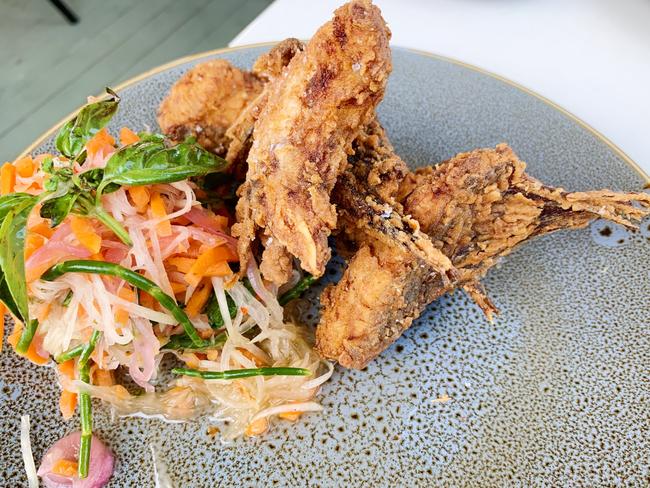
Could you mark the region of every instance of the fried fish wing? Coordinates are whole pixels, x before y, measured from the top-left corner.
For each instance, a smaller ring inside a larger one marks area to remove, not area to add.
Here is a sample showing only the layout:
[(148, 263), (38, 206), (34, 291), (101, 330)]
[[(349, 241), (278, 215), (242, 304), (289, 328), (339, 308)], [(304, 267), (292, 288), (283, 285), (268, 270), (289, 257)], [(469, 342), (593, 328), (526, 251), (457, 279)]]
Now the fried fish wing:
[[(456, 267), (456, 273), (452, 281), (445, 283), (439, 273), (417, 256), (380, 241), (366, 239), (352, 259), (339, 283), (325, 290), (322, 300), (324, 308), (317, 331), (317, 348), (324, 357), (337, 360), (345, 367), (361, 368), (392, 343), (422, 312), (429, 302), (458, 287), (463, 287), (488, 315), (496, 310), (478, 281), (500, 257), (509, 253), (517, 245), (532, 237), (563, 229), (583, 227), (595, 218), (605, 218), (627, 225), (649, 214), (650, 195), (643, 193), (618, 193), (607, 191), (580, 192), (572, 193), (546, 186), (524, 173), (525, 165), (506, 144), (502, 144), (493, 149), (480, 149), (459, 155), (435, 167), (421, 170), (406, 178), (400, 193), (404, 211), (418, 219), (422, 231), (427, 232), (436, 248), (442, 251)], [(372, 297), (390, 296), (390, 300), (366, 301), (368, 287), (361, 278), (372, 284)], [(361, 236), (371, 236), (373, 232), (364, 232)], [(381, 280), (374, 280), (374, 275), (381, 276)]]
[[(254, 141), (248, 156), (249, 166), (246, 181), (240, 188), (237, 211), (238, 223), (233, 228), (233, 234), (239, 237), (239, 253), (243, 268), (249, 260), (251, 244), (256, 237), (256, 229), (264, 229), (262, 242), (271, 238), (274, 245), (274, 257), (284, 248), (285, 255), (297, 256), (303, 269), (316, 276), (321, 276), (331, 253), (326, 239), (336, 225), (336, 211), (330, 200), (330, 194), (338, 176), (345, 167), (347, 154), (359, 129), (373, 118), (375, 108), (383, 96), (391, 64), (389, 43), (390, 33), (378, 9), (368, 0), (353, 0), (335, 11), (334, 19), (320, 28), (302, 52), (294, 56), (282, 76), (272, 83), (268, 96), (268, 100), (254, 127)], [(264, 273), (278, 284), (288, 277), (280, 273)]]
[(163, 132), (173, 140), (179, 142), (189, 136), (195, 136), (198, 142), (207, 149), (224, 156), (227, 146), (226, 131), (233, 123), (244, 109), (261, 93), (264, 83), (262, 79), (254, 74), (238, 69), (225, 60), (218, 59), (202, 63), (192, 68), (177, 81), (161, 104), (158, 111), (158, 122)]
[(618, 193), (609, 191), (571, 192), (546, 186), (525, 173), (525, 165), (506, 144), (500, 144), (494, 149), (479, 149), (459, 155), (431, 169), (420, 172), (417, 185), (403, 199), (404, 212), (411, 215), (420, 223), (422, 230), (430, 236), (436, 246), (459, 267), (476, 265), (487, 259), (510, 252), (517, 243), (536, 235), (545, 234), (559, 229), (584, 227), (594, 218), (604, 218), (628, 226), (642, 218), (648, 212), (633, 202), (648, 206), (650, 196), (645, 193)]

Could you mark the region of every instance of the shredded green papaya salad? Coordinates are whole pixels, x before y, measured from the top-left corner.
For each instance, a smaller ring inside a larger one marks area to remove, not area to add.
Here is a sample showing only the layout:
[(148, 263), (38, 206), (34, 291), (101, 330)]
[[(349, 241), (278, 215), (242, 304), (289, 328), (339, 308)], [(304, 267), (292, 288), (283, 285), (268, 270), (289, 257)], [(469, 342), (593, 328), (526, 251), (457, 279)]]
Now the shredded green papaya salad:
[[(58, 153), (28, 156), (0, 167), (0, 299), (15, 324), (8, 340), (18, 354), (39, 365), (53, 364), (61, 391), (59, 403), (62, 416), (68, 420), (78, 412), (81, 430), (59, 441), (44, 455), (38, 474), (44, 479), (90, 480), (88, 486), (103, 485), (96, 481), (112, 471), (113, 460), (109, 449), (92, 434), (91, 399), (101, 399), (119, 415), (153, 416), (176, 421), (207, 415), (219, 423), (223, 438), (261, 435), (278, 419), (295, 420), (303, 413), (322, 409), (315, 399), (320, 387), (330, 376), (333, 369), (313, 352), (310, 330), (284, 317), (283, 305), (297, 298), (315, 281), (296, 271), (293, 281), (279, 290), (263, 281), (254, 258), (246, 270), (240, 270), (235, 238), (230, 235), (234, 203), (223, 195), (232, 195), (227, 161), (203, 149), (192, 138), (174, 145), (162, 135), (146, 132), (136, 133), (125, 127), (113, 135), (106, 127), (119, 108), (120, 98), (107, 88), (107, 97), (89, 104), (62, 127), (54, 142)], [(163, 356), (170, 356), (172, 366), (161, 368)]]

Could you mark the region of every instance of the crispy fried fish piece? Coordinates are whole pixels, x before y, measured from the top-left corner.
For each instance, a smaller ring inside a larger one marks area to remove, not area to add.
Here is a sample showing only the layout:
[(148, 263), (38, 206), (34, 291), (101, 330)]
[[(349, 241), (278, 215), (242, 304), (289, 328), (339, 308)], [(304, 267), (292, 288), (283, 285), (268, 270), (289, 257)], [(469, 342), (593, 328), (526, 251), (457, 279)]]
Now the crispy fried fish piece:
[[(240, 187), (237, 211), (238, 222), (233, 228), (233, 234), (239, 238), (239, 255), (244, 269), (249, 259), (251, 245), (257, 234), (256, 229), (263, 229), (262, 242), (271, 249), (274, 259), (280, 255), (297, 257), (302, 267), (315, 276), (321, 276), (330, 255), (327, 238), (336, 224), (336, 211), (330, 200), (330, 194), (338, 176), (345, 167), (347, 154), (360, 128), (374, 118), (374, 110), (383, 96), (391, 65), (389, 43), (390, 33), (378, 9), (368, 0), (353, 0), (335, 11), (334, 19), (319, 29), (303, 51), (295, 55), (282, 75), (270, 88), (267, 102), (255, 124), (254, 141), (248, 156), (249, 165), (246, 182)], [(289, 278), (284, 270), (275, 270), (273, 264), (263, 255), (262, 271), (266, 278), (279, 284)]]
[(449, 275), (453, 275), (453, 267), (450, 259), (434, 246), (430, 238), (425, 234), (421, 232), (419, 223), (409, 216), (403, 215), (390, 204), (374, 196), (365, 184), (358, 180), (351, 171), (346, 171), (340, 177), (331, 196), (338, 206), (339, 228), (343, 230), (347, 239), (357, 243), (371, 242), (375, 245), (382, 242), (385, 247), (406, 255), (415, 257), (427, 264), (445, 278)]
[(353, 153), (348, 156), (348, 169), (361, 184), (382, 201), (396, 204), (395, 198), (402, 182), (410, 172), (407, 165), (395, 152), (381, 124), (375, 119), (362, 129), (353, 143)]
[(317, 331), (317, 348), (324, 357), (337, 360), (345, 367), (361, 368), (397, 339), (423, 311), (427, 304), (457, 287), (463, 287), (488, 314), (495, 310), (478, 281), (500, 257), (508, 254), (517, 245), (532, 237), (563, 229), (585, 227), (592, 219), (605, 218), (629, 226), (649, 213), (650, 195), (643, 193), (617, 193), (606, 190), (574, 193), (546, 186), (524, 173), (525, 166), (507, 145), (502, 144), (493, 149), (480, 149), (459, 155), (437, 166), (420, 170), (405, 179), (400, 196), (404, 212), (418, 219), (421, 230), (428, 233), (434, 246), (445, 254), (456, 267), (455, 277), (446, 284), (441, 274), (418, 256), (380, 240), (365, 239), (337, 285), (328, 287), (321, 296), (323, 312)]
[(277, 44), (267, 52), (263, 54), (257, 59), (252, 68), (252, 73), (267, 82), (272, 81), (282, 74), (284, 68), (288, 65), (295, 55), (304, 50), (305, 44), (297, 38), (287, 38)]
[(411, 215), (420, 223), (422, 230), (430, 236), (436, 246), (459, 267), (473, 266), (493, 257), (510, 252), (516, 244), (530, 237), (560, 229), (584, 227), (595, 218), (604, 218), (633, 228), (632, 220), (640, 220), (647, 212), (640, 207), (634, 206), (632, 202), (649, 203), (650, 195), (643, 193), (618, 193), (607, 190), (586, 192), (567, 192), (560, 188), (552, 188), (525, 174), (525, 163), (520, 161), (509, 146), (501, 144), (494, 149), (482, 149), (460, 154), (438, 166), (419, 172), (418, 185), (403, 198), (404, 212)]
[(253, 66), (252, 72), (267, 83), (263, 90), (239, 115), (226, 132), (226, 137), (229, 142), (226, 160), (235, 165), (245, 163), (249, 151), (252, 144), (252, 138), (254, 125), (261, 111), (266, 105), (271, 82), (282, 74), (283, 69), (287, 66), (296, 54), (304, 50), (304, 43), (294, 38), (288, 38), (276, 45), (268, 52), (260, 56)]
[(202, 63), (189, 70), (177, 81), (161, 104), (158, 111), (158, 122), (163, 132), (178, 143), (189, 136), (195, 136), (198, 142), (207, 149), (221, 155), (225, 155), (228, 140), (225, 135), (226, 131), (243, 111), (262, 91), (264, 84), (263, 78), (235, 67), (226, 60), (218, 59)]

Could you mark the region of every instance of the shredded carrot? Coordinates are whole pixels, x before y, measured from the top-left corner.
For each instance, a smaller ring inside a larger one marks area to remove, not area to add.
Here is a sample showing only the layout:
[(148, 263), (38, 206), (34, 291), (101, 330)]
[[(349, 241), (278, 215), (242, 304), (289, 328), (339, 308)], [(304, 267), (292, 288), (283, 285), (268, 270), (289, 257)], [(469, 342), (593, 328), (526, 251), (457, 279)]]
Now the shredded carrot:
[[(236, 261), (237, 257), (234, 252), (226, 246), (219, 245), (208, 249), (201, 253), (188, 270), (177, 268), (182, 272), (186, 272), (185, 279), (189, 284), (196, 286), (202, 277), (227, 276), (231, 274), (231, 270), (226, 261)], [(186, 258), (171, 258), (174, 259), (188, 259)], [(189, 265), (189, 260), (185, 262)]]
[(183, 215), (177, 217), (172, 221), (178, 225), (188, 226), (191, 222), (190, 220)]
[(140, 140), (139, 136), (127, 127), (122, 127), (120, 130), (119, 137), (121, 145), (125, 146), (126, 145), (132, 144)]
[(54, 233), (54, 229), (51, 228), (47, 221), (43, 220), (38, 223), (30, 227), (28, 231), (36, 233), (40, 235), (49, 239)]
[(172, 265), (176, 267), (180, 272), (184, 273), (188, 273), (194, 266), (196, 262), (196, 259), (192, 258), (175, 256), (168, 259), (167, 262)]
[(219, 265), (223, 262), (229, 261), (232, 262), (238, 260), (237, 256), (228, 246), (217, 246), (210, 248), (201, 254), (197, 259), (193, 266), (189, 271), (190, 273), (199, 275), (201, 274), (210, 275), (205, 272), (215, 265)]
[(208, 301), (212, 293), (212, 287), (210, 283), (206, 281), (202, 286), (193, 293), (186, 306), (185, 309), (186, 314), (190, 317), (194, 317), (199, 314), (204, 307)]
[(76, 477), (78, 469), (78, 464), (76, 461), (65, 459), (60, 459), (51, 467), (51, 472), (58, 475), (68, 477)]
[(37, 334), (33, 338), (27, 351), (24, 355), (28, 360), (38, 365), (43, 365), (49, 363), (49, 358), (42, 357), (37, 351), (42, 343), (43, 337)]
[(42, 235), (32, 232), (28, 232), (27, 236), (25, 240), (25, 245), (24, 254), (26, 260), (38, 249), (43, 246), (46, 240)]
[(303, 412), (284, 412), (277, 415), (279, 416), (277, 417), (294, 422), (299, 419)]
[(250, 437), (253, 436), (257, 436), (263, 434), (268, 429), (269, 425), (267, 418), (260, 418), (250, 423), (246, 429), (245, 434)]
[[(123, 299), (131, 302), (135, 302), (136, 298), (136, 292), (127, 287), (123, 287), (118, 291), (118, 296)], [(128, 311), (127, 311), (119, 307), (115, 313), (115, 318), (116, 322), (123, 325), (127, 324), (130, 316)]]
[(112, 386), (115, 384), (112, 372), (109, 370), (105, 370), (98, 368), (94, 372), (93, 383), (99, 386)]
[(31, 283), (37, 279), (55, 263), (54, 259), (50, 260), (46, 260), (40, 265), (31, 267), (27, 269), (26, 268), (25, 279), (27, 283)]
[(191, 257), (196, 258), (201, 254), (202, 244), (198, 242), (194, 241), (190, 243), (190, 247), (187, 250), (185, 254)]
[(102, 240), (101, 237), (95, 230), (90, 220), (86, 218), (72, 215), (70, 219), (70, 223), (72, 231), (79, 242), (92, 253), (96, 254), (100, 252)]
[(266, 365), (265, 361), (249, 351), (249, 350), (242, 348), (237, 348), (238, 351), (244, 356), (248, 359), (254, 362), (256, 366), (260, 367)]
[(150, 201), (150, 192), (146, 186), (135, 186), (133, 187), (129, 187), (127, 191), (136, 208), (139, 213), (144, 213)]
[(95, 134), (92, 139), (89, 140), (86, 145), (86, 150), (89, 157), (97, 153), (101, 150), (108, 152), (114, 149), (115, 144), (115, 140), (108, 132), (105, 127), (103, 128)]
[(147, 293), (143, 291), (140, 291), (139, 296), (139, 303), (140, 305), (153, 310), (155, 307), (155, 301), (153, 297)]
[[(164, 202), (161, 196), (158, 192), (153, 192), (151, 195), (151, 201), (150, 203), (152, 216), (157, 219), (165, 218), (167, 214), (165, 207)], [(169, 236), (172, 234), (171, 222), (169, 220), (165, 220), (159, 223), (158, 223), (156, 228), (158, 235), (162, 237)]]
[(75, 379), (75, 363), (74, 359), (70, 359), (57, 365), (57, 370), (63, 375), (70, 379)]
[(171, 283), (171, 287), (174, 294), (184, 293), (187, 289), (187, 285), (182, 283), (172, 282)]
[(59, 407), (63, 417), (66, 420), (70, 419), (73, 416), (77, 406), (77, 394), (64, 389), (61, 393), (59, 403)]
[(20, 338), (22, 333), (22, 329), (23, 329), (22, 323), (16, 321), (13, 330), (9, 336), (8, 335), (7, 341), (12, 347), (15, 351), (15, 349)]
[(0, 169), (0, 195), (6, 195), (13, 192), (15, 187), (16, 179), (16, 169), (11, 163), (7, 162), (2, 165)]
[(4, 304), (0, 303), (0, 316), (1, 314), (0, 321), (0, 352), (2, 352), (4, 339), (5, 325), (4, 315), (7, 313), (7, 309)]
[(199, 283), (202, 277), (220, 277), (232, 275), (232, 271), (226, 261), (222, 261), (214, 264), (202, 271), (200, 276), (192, 273), (188, 273), (185, 275), (185, 279), (190, 285), (195, 286)]
[(27, 156), (16, 161), (14, 165), (19, 176), (27, 178), (33, 175), (34, 169), (34, 164), (31, 156)]
[[(43, 341), (43, 337), (37, 334), (36, 334), (32, 340), (26, 354), (19, 354), (34, 363), (40, 365), (46, 364), (49, 360), (49, 358), (45, 358), (39, 355), (37, 351)], [(7, 341), (12, 347), (15, 350), (21, 336), (23, 328), (22, 323), (16, 321), (12, 333), (8, 336)], [(48, 312), (49, 307), (47, 307), (45, 313)], [(37, 318), (41, 321), (41, 316)]]

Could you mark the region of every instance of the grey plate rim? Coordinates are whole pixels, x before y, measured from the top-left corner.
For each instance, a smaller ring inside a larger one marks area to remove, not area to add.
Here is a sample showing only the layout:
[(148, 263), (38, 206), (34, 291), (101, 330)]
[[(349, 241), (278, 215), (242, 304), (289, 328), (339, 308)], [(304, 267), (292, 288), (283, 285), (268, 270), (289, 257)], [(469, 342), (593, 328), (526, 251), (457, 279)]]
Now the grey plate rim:
[[(503, 76), (466, 62), (450, 57), (441, 55), (424, 50), (391, 45), (391, 48), (396, 48), (454, 64), (491, 77), (536, 98), (564, 115), (585, 129), (607, 146), (639, 175), (644, 179), (646, 187), (650, 185), (650, 175), (645, 172), (642, 167), (631, 158), (624, 151), (605, 136), (583, 120), (553, 101), (526, 87)], [(254, 48), (272, 46), (282, 41), (268, 41), (264, 42), (216, 49), (201, 52), (179, 58), (153, 68), (131, 78), (117, 85), (112, 89), (119, 91), (154, 75), (188, 62), (215, 55)], [(53, 134), (56, 130), (77, 113), (84, 106), (80, 106), (43, 133), (15, 158), (19, 159), (26, 156)], [(102, 98), (106, 95), (101, 93), (97, 98)]]

